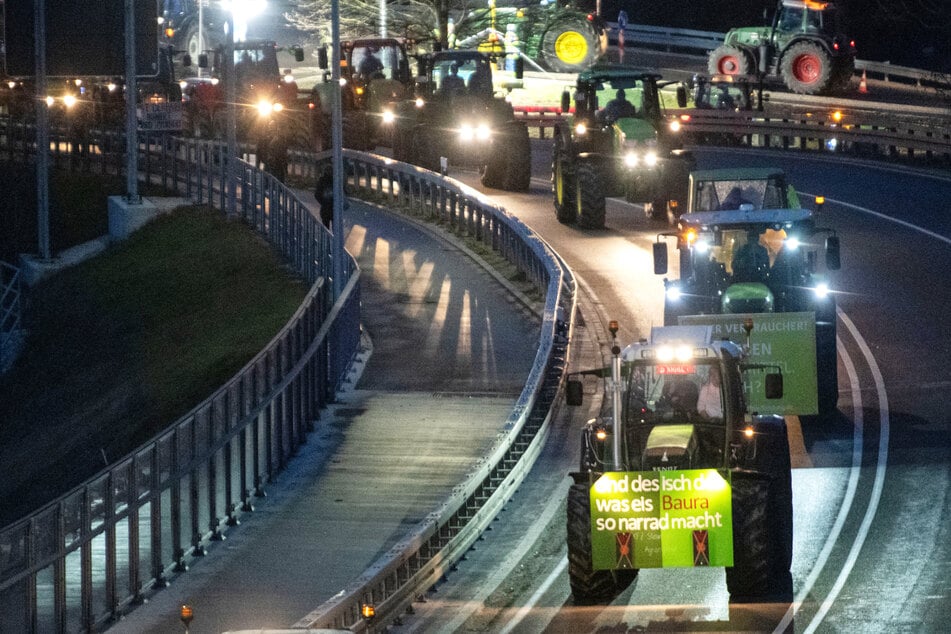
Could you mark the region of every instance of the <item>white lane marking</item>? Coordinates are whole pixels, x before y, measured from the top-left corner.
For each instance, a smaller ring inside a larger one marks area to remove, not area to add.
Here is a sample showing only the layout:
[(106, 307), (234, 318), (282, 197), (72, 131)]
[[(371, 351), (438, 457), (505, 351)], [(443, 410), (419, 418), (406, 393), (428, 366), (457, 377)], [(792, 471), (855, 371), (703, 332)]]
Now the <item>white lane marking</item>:
[(509, 634), (531, 611), (538, 601), (554, 582), (564, 571), (567, 566), (567, 556), (561, 560), (560, 564), (556, 567), (537, 590), (504, 627), (500, 630), (499, 634)]
[[(936, 233), (905, 221), (891, 217), (882, 213), (866, 208), (830, 198), (826, 198), (826, 202), (831, 202), (844, 207), (870, 215), (880, 219), (900, 225), (911, 230), (916, 231), (943, 242), (947, 244), (951, 244), (951, 238)], [(816, 195), (803, 192), (798, 192), (803, 195), (815, 197)]]
[(875, 479), (872, 492), (866, 512), (847, 559), (840, 572), (836, 582), (817, 613), (803, 634), (810, 634), (816, 630), (823, 620), (846, 582), (857, 560), (874, 520), (883, 490), (887, 463), (890, 420), (889, 416), (887, 396), (882, 375), (871, 351), (853, 323), (844, 313), (837, 309), (840, 318), (852, 334), (866, 359), (873, 375), (880, 406), (880, 421), (879, 448)]
[(851, 388), (854, 416), (854, 423), (852, 461), (846, 492), (836, 518), (816, 561), (797, 595), (780, 622), (774, 630), (773, 634), (780, 634), (788, 629), (807, 596), (809, 596), (816, 581), (823, 571), (844, 525), (853, 503), (859, 478), (862, 458), (862, 447), (864, 435), (862, 414), (863, 410), (862, 394), (854, 364), (841, 339), (837, 337), (837, 349), (848, 375)]

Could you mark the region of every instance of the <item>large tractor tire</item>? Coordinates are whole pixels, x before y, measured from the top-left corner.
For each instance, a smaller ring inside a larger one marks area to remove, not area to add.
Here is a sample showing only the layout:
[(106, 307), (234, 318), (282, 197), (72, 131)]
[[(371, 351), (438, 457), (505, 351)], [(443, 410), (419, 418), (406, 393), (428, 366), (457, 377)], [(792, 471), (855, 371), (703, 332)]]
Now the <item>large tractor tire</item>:
[(361, 151), (368, 151), (374, 149), (375, 146), (369, 132), (368, 119), (366, 112), (351, 112), (343, 115), (342, 132), (344, 146), (350, 149)]
[(509, 191), (523, 192), (529, 190), (531, 179), (531, 146), (527, 126), (520, 122), (507, 125), (505, 150), (506, 166), (502, 189)]
[(851, 84), (855, 70), (854, 59), (850, 57), (840, 57), (833, 62), (832, 75), (829, 92), (834, 93), (842, 93), (847, 92)]
[(832, 82), (832, 61), (828, 53), (817, 44), (809, 42), (800, 42), (791, 46), (783, 55), (781, 63), (781, 74), (784, 82), (789, 89), (796, 93), (810, 95), (822, 94), (830, 91)]
[(199, 38), (199, 31), (197, 22), (188, 26), (186, 32), (185, 36), (182, 40), (184, 52), (190, 56), (192, 65), (198, 66), (199, 56), (203, 51), (209, 51), (217, 48), (219, 42), (214, 38), (210, 36), (209, 29), (204, 29), (201, 38)]
[(575, 177), (573, 163), (569, 159), (565, 144), (561, 136), (556, 132), (552, 156), (552, 188), (554, 208), (558, 221), (563, 224), (574, 224), (577, 220), (577, 208), (575, 204)]
[(564, 72), (577, 73), (591, 66), (601, 54), (602, 50), (597, 33), (587, 22), (570, 20), (557, 23), (551, 27), (542, 35), (540, 54), (541, 59), (549, 69), (555, 72)]
[(817, 390), (818, 408), (820, 416), (827, 416), (835, 413), (837, 409), (838, 395), (837, 353), (836, 348), (836, 318), (834, 305), (830, 314), (816, 313)]
[(784, 423), (769, 430), (761, 430), (762, 439), (758, 454), (760, 462), (758, 474), (733, 473), (733, 520), (734, 566), (726, 569), (727, 586), (733, 602), (768, 601), (787, 601), (792, 599), (792, 579), (791, 572), (793, 528), (791, 474), (788, 441)]
[(401, 162), (410, 163), (414, 163), (414, 157), (412, 151), (413, 147), (412, 130), (407, 126), (398, 126), (395, 127), (393, 134), (393, 155), (394, 159)]
[(575, 195), (578, 223), (579, 227), (593, 229), (602, 229), (605, 225), (605, 191), (602, 176), (599, 170), (600, 165), (591, 161), (581, 161), (578, 165), (576, 171), (575, 186), (576, 190)]
[(733, 46), (725, 45), (721, 45), (711, 52), (708, 58), (708, 72), (712, 75), (720, 74), (727, 75), (743, 75), (750, 74), (753, 69), (753, 63), (748, 54), (743, 50)]
[(429, 127), (421, 126), (415, 127), (415, 133), (413, 138), (412, 155), (415, 160), (416, 165), (434, 172), (440, 172), (440, 146), (437, 130)]
[(569, 582), (575, 603), (581, 605), (608, 603), (637, 580), (638, 570), (620, 570), (616, 571), (594, 570), (592, 560), (591, 525), (589, 485), (585, 483), (573, 483), (569, 490), (567, 504), (567, 542)]
[(480, 169), (481, 182), (483, 186), (495, 189), (504, 189), (503, 185), (505, 181), (505, 173), (509, 161), (502, 151), (494, 152), (489, 162)]

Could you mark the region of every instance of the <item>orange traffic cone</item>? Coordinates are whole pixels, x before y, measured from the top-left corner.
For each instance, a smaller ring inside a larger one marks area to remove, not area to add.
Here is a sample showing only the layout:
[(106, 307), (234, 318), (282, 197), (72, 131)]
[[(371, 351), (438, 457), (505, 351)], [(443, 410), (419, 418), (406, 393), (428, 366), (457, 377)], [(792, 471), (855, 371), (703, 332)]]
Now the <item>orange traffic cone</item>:
[(868, 92), (866, 70), (863, 69), (863, 71), (860, 82), (858, 92), (864, 94)]

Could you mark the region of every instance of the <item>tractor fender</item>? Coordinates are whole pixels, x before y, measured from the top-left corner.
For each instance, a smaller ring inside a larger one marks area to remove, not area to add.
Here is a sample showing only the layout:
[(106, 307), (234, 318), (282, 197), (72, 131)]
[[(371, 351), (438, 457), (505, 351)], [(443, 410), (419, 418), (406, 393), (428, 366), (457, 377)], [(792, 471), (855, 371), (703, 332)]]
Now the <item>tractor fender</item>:
[(806, 42), (818, 46), (826, 52), (832, 58), (842, 55), (835, 52), (830, 43), (821, 38), (810, 37), (806, 35), (798, 36), (789, 41), (788, 45), (781, 51), (777, 52), (777, 68), (781, 67), (782, 61), (789, 50), (795, 45), (802, 42)]

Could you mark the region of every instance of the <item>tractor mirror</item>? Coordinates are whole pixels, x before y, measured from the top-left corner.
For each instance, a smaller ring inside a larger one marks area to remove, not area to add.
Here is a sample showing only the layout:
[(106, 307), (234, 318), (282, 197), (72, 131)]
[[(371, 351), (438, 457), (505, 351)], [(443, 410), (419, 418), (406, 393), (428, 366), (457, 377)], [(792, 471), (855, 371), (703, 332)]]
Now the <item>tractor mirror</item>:
[(656, 242), (652, 245), (653, 251), (654, 273), (658, 275), (667, 273), (668, 269), (668, 254), (666, 242)]
[(521, 80), (524, 76), (524, 62), (523, 57), (519, 56), (515, 59), (514, 70), (515, 74), (515, 78)]
[(766, 75), (769, 69), (770, 57), (770, 48), (766, 45), (761, 45), (759, 48), (758, 70), (761, 75)]
[(583, 402), (583, 383), (579, 380), (575, 379), (571, 379), (566, 382), (566, 388), (565, 392), (566, 400), (566, 404), (570, 406), (580, 406)]
[[(198, 67), (203, 69), (207, 69), (209, 65), (209, 59), (207, 53), (199, 53), (198, 58)], [(190, 56), (186, 54), (186, 59), (189, 59), (190, 63)]]
[(295, 61), (300, 62), (304, 62), (304, 51), (303, 47), (299, 46), (295, 46), (293, 49), (294, 57)]
[(318, 49), (317, 53), (318, 61), (318, 67), (323, 70), (329, 70), (329, 61), (327, 47), (323, 46)]
[(768, 373), (765, 377), (765, 394), (766, 398), (772, 400), (783, 398), (783, 377), (781, 373)]
[(839, 270), (841, 266), (840, 257), (840, 242), (838, 236), (833, 235), (828, 237), (826, 240), (826, 267), (830, 270)]
[(677, 86), (676, 92), (676, 96), (678, 107), (683, 108), (687, 107), (687, 88), (683, 83)]
[(562, 113), (568, 113), (570, 110), (570, 93), (566, 90), (562, 92), (561, 103), (561, 109)]
[(190, 67), (192, 64), (192, 60), (190, 54), (186, 53), (185, 53), (182, 58), (182, 63), (183, 67)]

